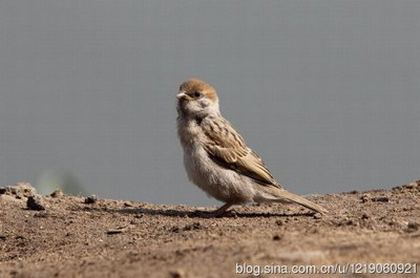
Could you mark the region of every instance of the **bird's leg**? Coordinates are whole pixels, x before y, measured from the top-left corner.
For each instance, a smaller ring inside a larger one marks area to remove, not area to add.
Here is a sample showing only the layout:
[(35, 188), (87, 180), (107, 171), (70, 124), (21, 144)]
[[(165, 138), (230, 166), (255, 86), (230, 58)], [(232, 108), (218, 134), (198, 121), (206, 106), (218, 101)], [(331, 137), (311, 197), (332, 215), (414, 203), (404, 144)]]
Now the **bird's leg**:
[(223, 215), (232, 205), (233, 204), (227, 203), (225, 204), (219, 208), (211, 212), (210, 213), (214, 216), (216, 217), (219, 216)]
[(211, 218), (209, 217), (219, 217), (226, 213), (226, 211), (234, 204), (228, 203), (225, 204), (219, 208), (213, 211), (195, 211), (195, 213), (199, 215), (199, 216)]

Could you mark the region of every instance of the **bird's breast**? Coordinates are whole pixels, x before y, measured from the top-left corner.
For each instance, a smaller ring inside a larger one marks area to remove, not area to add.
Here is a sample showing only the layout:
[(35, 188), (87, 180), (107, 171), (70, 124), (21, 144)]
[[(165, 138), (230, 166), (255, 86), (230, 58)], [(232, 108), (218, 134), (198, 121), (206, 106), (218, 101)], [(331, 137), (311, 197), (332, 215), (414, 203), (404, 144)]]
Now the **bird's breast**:
[(187, 147), (188, 148), (192, 147), (192, 145), (197, 144), (199, 143), (203, 135), (202, 129), (201, 128), (195, 121), (191, 120), (185, 121), (187, 120), (178, 120), (178, 126), (177, 124), (179, 138), (184, 149)]

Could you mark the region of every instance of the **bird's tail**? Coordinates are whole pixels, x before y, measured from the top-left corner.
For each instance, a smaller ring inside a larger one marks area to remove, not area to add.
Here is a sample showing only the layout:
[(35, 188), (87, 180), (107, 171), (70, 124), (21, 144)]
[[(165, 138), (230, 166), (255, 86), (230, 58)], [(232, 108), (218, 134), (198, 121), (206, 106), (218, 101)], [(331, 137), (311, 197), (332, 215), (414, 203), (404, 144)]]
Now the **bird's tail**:
[(303, 197), (289, 192), (281, 188), (271, 187), (270, 194), (275, 198), (270, 201), (279, 202), (283, 202), (290, 203), (288, 202), (296, 203), (314, 211), (324, 214), (328, 213), (328, 210), (327, 210), (321, 206), (314, 203)]

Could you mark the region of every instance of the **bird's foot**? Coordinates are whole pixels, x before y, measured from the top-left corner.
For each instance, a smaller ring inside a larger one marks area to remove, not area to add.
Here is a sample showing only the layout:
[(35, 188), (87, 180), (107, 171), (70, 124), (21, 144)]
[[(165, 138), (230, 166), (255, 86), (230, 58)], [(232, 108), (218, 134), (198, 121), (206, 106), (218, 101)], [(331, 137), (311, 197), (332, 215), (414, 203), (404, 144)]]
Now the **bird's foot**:
[(235, 216), (236, 214), (237, 213), (233, 210), (229, 210), (228, 212), (228, 208), (231, 207), (231, 204), (226, 204), (221, 207), (213, 211), (208, 211), (196, 210), (193, 212), (193, 216), (207, 218), (214, 218), (231, 216)]

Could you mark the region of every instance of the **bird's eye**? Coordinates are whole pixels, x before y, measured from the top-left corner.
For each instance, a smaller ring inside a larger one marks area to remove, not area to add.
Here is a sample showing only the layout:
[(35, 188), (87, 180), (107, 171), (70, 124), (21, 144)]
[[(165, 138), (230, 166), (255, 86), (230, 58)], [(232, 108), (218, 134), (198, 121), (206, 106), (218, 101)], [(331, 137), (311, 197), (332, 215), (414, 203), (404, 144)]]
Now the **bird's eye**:
[(201, 97), (202, 94), (199, 92), (197, 91), (193, 93), (193, 95), (196, 99), (197, 98)]

